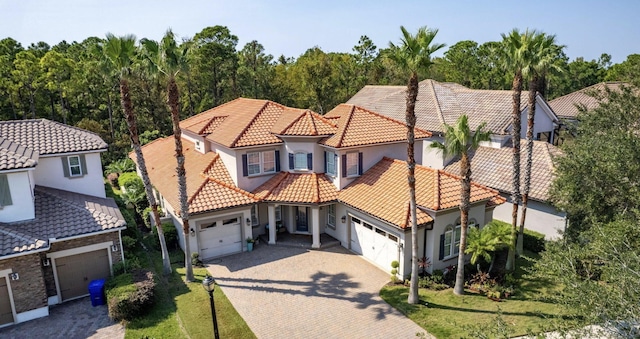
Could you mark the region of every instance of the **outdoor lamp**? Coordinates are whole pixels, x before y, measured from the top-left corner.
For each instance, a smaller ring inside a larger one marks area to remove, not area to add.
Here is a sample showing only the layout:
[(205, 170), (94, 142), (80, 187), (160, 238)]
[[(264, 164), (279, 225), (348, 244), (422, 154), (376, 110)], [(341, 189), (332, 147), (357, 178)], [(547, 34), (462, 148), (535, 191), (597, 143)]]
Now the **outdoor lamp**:
[(213, 323), (214, 331), (214, 335), (215, 339), (219, 339), (219, 335), (218, 330), (216, 314), (213, 296), (213, 293), (215, 289), (215, 279), (211, 276), (206, 276), (202, 283), (204, 289), (209, 293), (211, 310), (212, 314)]

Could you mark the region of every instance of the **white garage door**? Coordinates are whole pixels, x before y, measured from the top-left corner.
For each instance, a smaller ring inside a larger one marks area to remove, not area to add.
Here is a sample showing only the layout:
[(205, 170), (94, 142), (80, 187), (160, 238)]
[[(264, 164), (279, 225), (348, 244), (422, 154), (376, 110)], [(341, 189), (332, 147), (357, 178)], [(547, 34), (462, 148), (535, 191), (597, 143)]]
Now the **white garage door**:
[(357, 218), (351, 217), (351, 250), (359, 254), (373, 262), (386, 271), (391, 269), (391, 262), (398, 259), (398, 237), (388, 233), (382, 229), (374, 226)]
[(203, 223), (200, 227), (199, 241), (200, 257), (205, 259), (217, 257), (242, 251), (242, 236), (239, 216), (232, 218), (226, 218), (220, 219), (207, 223)]

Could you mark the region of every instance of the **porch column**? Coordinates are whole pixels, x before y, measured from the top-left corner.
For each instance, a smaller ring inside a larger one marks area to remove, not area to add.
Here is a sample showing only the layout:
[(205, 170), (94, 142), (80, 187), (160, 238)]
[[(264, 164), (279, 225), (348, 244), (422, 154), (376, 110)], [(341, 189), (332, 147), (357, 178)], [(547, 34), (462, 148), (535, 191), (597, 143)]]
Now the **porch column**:
[(269, 233), (269, 239), (268, 244), (276, 244), (276, 233), (275, 212), (275, 205), (271, 204), (268, 204), (268, 211)]
[(312, 207), (311, 208), (311, 215), (312, 237), (312, 248), (317, 249), (319, 249), (321, 245), (320, 240), (320, 231), (319, 212), (319, 208), (318, 206), (314, 206)]

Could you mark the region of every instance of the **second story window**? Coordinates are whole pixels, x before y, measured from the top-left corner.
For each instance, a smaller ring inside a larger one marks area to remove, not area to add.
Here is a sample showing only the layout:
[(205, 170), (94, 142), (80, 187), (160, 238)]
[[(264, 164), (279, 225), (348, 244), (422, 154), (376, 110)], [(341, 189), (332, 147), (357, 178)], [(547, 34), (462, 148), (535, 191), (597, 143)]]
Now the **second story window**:
[(335, 152), (327, 151), (325, 151), (325, 167), (326, 165), (325, 172), (327, 174), (335, 177), (337, 174), (337, 156)]
[(0, 209), (5, 206), (13, 205), (12, 204), (12, 200), (11, 195), (8, 178), (6, 174), (1, 174), (0, 177)]
[(289, 153), (289, 170), (313, 170), (313, 160), (312, 153), (298, 152), (296, 153)]
[(81, 177), (87, 174), (87, 167), (85, 157), (84, 155), (76, 155), (74, 156), (62, 157), (62, 163), (64, 176), (70, 178), (77, 177)]
[(363, 171), (363, 152), (350, 152), (342, 155), (341, 163), (342, 177), (353, 177), (357, 176), (362, 175)]
[(279, 151), (270, 150), (272, 151), (250, 152), (242, 155), (243, 169), (243, 176), (251, 176), (263, 174), (270, 174), (279, 171)]

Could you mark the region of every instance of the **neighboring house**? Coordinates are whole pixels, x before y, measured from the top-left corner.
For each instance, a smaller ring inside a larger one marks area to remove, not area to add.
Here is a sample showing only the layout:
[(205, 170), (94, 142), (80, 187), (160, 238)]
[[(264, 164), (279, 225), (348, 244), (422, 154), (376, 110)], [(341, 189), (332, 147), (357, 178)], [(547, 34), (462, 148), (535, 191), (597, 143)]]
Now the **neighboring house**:
[(579, 108), (583, 108), (587, 110), (591, 110), (597, 108), (601, 102), (596, 97), (599, 93), (604, 94), (605, 88), (614, 91), (619, 91), (621, 86), (627, 86), (630, 84), (623, 82), (602, 82), (565, 95), (549, 101), (549, 105), (560, 119), (565, 120), (568, 124), (577, 121), (580, 110)]
[(44, 119), (0, 122), (0, 327), (49, 315), (49, 306), (87, 295), (90, 280), (109, 277), (112, 272), (112, 265), (123, 260), (120, 231), (126, 227), (124, 219), (113, 200), (105, 197), (100, 153), (107, 150), (107, 145), (97, 134)]
[[(549, 189), (555, 177), (553, 159), (562, 153), (557, 147), (543, 141), (534, 141), (532, 170), (531, 177), (529, 198), (525, 223), (526, 228), (542, 233), (548, 239), (555, 239), (561, 236), (560, 231), (564, 232), (566, 225), (566, 213), (556, 209), (549, 203)], [(473, 180), (477, 182), (499, 191), (508, 202), (495, 208), (493, 218), (511, 223), (512, 217), (511, 193), (512, 187), (512, 148), (507, 147), (497, 148), (482, 146), (470, 154)], [(445, 167), (445, 171), (455, 174), (460, 174), (460, 163), (457, 159)], [(522, 139), (521, 144), (521, 169), (526, 165), (526, 140)], [(521, 171), (521, 188), (524, 182)], [(519, 210), (521, 216), (522, 209)]]
[[(240, 98), (182, 121), (183, 138), (190, 218), (191, 251), (205, 260), (246, 250), (245, 238), (265, 235), (271, 245), (276, 243), (279, 230), (283, 229), (291, 233), (311, 235), (311, 248), (320, 248), (320, 235), (325, 233), (339, 240), (341, 245), (366, 258), (387, 272), (393, 260), (401, 262), (399, 274), (406, 277), (410, 272), (411, 238), (407, 222), (408, 214), (406, 175), (406, 124), (353, 105), (341, 104), (323, 117), (311, 111), (286, 107), (270, 101)], [(417, 188), (422, 255), (430, 257), (436, 270), (455, 263), (455, 239), (460, 239), (457, 225), (459, 186), (455, 176), (420, 166), (416, 171), (419, 178), (424, 180)], [(161, 204), (178, 229), (183, 229), (177, 212), (177, 181), (175, 176), (174, 146), (173, 138), (169, 137), (144, 145), (143, 151), (151, 179), (161, 199)], [(496, 191), (474, 184), (472, 216), (477, 225), (483, 225), (490, 220), (494, 205), (504, 202)], [(422, 150), (424, 140), (432, 136), (430, 132), (417, 128), (416, 133), (416, 148)]]
[[(455, 83), (443, 83), (432, 80), (424, 80), (419, 83), (419, 92), (415, 109), (417, 120), (415, 126), (431, 132), (434, 136), (423, 143), (423, 154), (420, 164), (459, 175), (459, 168), (455, 158), (444, 159), (439, 151), (429, 147), (430, 141), (443, 142), (443, 124), (454, 125), (460, 115), (467, 115), (471, 130), (474, 130), (485, 121), (487, 130), (491, 131), (490, 141), (482, 143), (472, 160), (472, 179), (479, 183), (500, 191), (503, 197), (508, 198), (511, 188), (511, 139), (512, 91), (502, 90), (482, 90), (470, 89)], [(557, 230), (564, 230), (565, 220), (564, 213), (556, 210), (548, 201), (548, 192), (553, 176), (551, 156), (558, 153), (558, 149), (552, 146), (560, 121), (545, 99), (538, 95), (536, 99), (534, 134), (536, 141), (532, 174), (532, 193), (525, 227), (544, 233), (547, 238), (554, 238), (558, 236)], [(403, 120), (406, 106), (405, 99), (406, 86), (366, 86), (346, 102), (367, 108), (389, 117)], [(523, 91), (521, 98), (521, 137), (526, 137), (528, 106), (528, 92)], [(496, 208), (494, 218), (511, 223), (511, 205), (505, 204)], [(522, 160), (526, 159), (523, 147)]]

